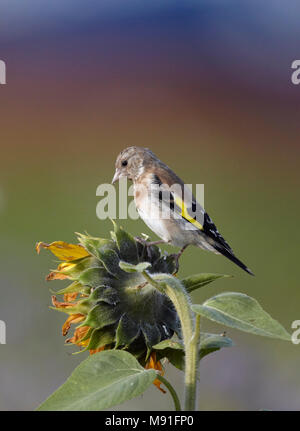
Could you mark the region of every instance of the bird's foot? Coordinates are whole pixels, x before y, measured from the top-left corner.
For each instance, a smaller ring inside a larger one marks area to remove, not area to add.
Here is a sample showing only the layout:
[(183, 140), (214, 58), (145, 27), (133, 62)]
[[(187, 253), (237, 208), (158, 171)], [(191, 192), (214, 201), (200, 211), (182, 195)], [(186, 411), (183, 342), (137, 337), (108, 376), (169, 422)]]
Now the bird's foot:
[(133, 238), (135, 239), (134, 240), (139, 243), (145, 246), (147, 245), (147, 240), (143, 238), (137, 236)]
[(172, 254), (171, 257), (173, 257), (175, 262), (175, 272), (174, 270), (173, 275), (176, 275), (178, 273), (179, 267), (179, 259), (188, 245), (184, 245), (186, 246), (182, 247), (178, 254)]
[(145, 235), (145, 237), (143, 238), (139, 237), (135, 237), (134, 239), (145, 247), (145, 250), (147, 254), (148, 258), (151, 262), (151, 250), (149, 247), (159, 244), (168, 244), (168, 242), (163, 241), (165, 240), (151, 241), (147, 241), (147, 240), (149, 237)]
[(177, 272), (178, 274), (179, 266), (179, 257), (180, 259), (179, 253), (177, 254), (171, 254), (170, 257), (172, 257), (174, 259), (175, 263), (175, 269), (172, 275), (176, 276)]

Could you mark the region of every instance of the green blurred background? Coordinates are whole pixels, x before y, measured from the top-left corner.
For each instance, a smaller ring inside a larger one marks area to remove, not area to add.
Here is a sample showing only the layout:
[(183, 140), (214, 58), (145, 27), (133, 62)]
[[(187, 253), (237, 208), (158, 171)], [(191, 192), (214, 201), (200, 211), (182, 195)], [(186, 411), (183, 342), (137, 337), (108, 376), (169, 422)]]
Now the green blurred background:
[[(88, 230), (92, 235), (107, 236), (111, 227), (110, 223), (96, 218), (97, 186), (112, 180), (116, 155), (129, 144), (149, 147), (188, 183), (205, 183), (205, 208), (236, 253), (256, 274), (252, 278), (224, 258), (191, 247), (183, 254), (179, 276), (202, 272), (232, 273), (233, 278), (218, 281), (193, 294), (195, 303), (223, 291), (241, 291), (253, 296), (290, 331), (292, 321), (300, 319), (298, 270), (299, 173), (299, 88), (291, 84), (291, 62), (299, 56), (298, 3), (291, 1), (285, 9), (276, 2), (267, 1), (262, 5), (255, 2), (213, 2), (154, 1), (152, 6), (131, 1), (126, 6), (120, 1), (104, 2), (54, 1), (43, 9), (34, 2), (12, 1), (0, 5), (0, 58), (7, 62), (7, 85), (0, 86), (0, 249), (1, 287), (0, 318), (7, 324), (7, 345), (0, 345), (0, 410), (32, 410), (65, 380), (85, 355), (71, 355), (72, 347), (66, 346), (60, 332), (65, 316), (50, 310), (50, 288), (63, 287), (65, 282), (45, 283), (45, 274), (56, 265), (49, 254), (36, 255), (34, 246), (37, 241), (75, 240), (74, 232)], [(300, 392), (299, 345), (227, 331), (237, 345), (203, 359), (200, 372), (199, 409), (219, 410), (298, 409)], [(173, 408), (170, 399), (153, 387), (142, 396), (116, 408), (132, 410), (161, 410)], [(142, 221), (122, 220), (121, 224), (134, 234), (151, 233)], [(167, 365), (166, 375), (182, 393), (183, 375)], [(221, 333), (224, 328), (205, 321), (203, 327)]]

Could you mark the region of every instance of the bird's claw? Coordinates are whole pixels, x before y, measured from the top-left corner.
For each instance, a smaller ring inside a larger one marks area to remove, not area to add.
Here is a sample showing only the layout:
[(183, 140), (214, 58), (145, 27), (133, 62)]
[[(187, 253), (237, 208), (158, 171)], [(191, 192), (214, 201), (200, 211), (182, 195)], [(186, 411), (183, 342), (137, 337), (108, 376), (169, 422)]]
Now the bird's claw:
[(145, 251), (146, 251), (148, 259), (152, 260), (151, 259), (151, 251), (149, 247), (154, 244), (152, 243), (154, 242), (148, 242), (146, 238), (150, 238), (145, 235), (145, 238), (137, 237), (134, 238), (136, 241), (137, 242), (143, 245)]
[(171, 254), (170, 257), (174, 259), (175, 265), (175, 269), (172, 275), (176, 276), (177, 272), (178, 274), (179, 268), (179, 259), (181, 255), (180, 253), (176, 254)]
[(145, 246), (149, 246), (149, 244), (146, 239), (139, 237), (134, 237), (135, 241), (140, 243), (141, 244)]

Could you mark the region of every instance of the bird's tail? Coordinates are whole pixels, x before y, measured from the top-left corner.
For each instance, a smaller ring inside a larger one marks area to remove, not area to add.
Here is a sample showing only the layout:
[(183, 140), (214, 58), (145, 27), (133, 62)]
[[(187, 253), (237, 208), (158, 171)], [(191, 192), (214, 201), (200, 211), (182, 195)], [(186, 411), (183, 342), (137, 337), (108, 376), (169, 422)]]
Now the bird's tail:
[(254, 273), (242, 262), (235, 256), (231, 250), (229, 250), (223, 246), (218, 244), (215, 244), (214, 246), (217, 251), (221, 254), (226, 257), (237, 265), (245, 271), (251, 275), (254, 276)]

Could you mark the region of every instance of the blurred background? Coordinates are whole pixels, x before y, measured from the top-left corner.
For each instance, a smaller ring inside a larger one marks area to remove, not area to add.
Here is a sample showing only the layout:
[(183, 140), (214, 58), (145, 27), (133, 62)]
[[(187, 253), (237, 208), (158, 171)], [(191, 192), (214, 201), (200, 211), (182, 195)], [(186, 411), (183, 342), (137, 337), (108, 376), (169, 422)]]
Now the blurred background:
[[(54, 258), (45, 252), (37, 256), (33, 247), (37, 241), (75, 240), (74, 232), (88, 230), (92, 235), (107, 236), (111, 226), (109, 221), (101, 221), (96, 217), (97, 185), (112, 181), (116, 155), (129, 144), (149, 147), (188, 183), (205, 183), (205, 208), (236, 253), (257, 275), (252, 278), (224, 258), (190, 247), (182, 257), (180, 276), (204, 271), (231, 274), (234, 278), (220, 280), (193, 294), (193, 301), (198, 302), (223, 291), (242, 291), (254, 297), (290, 331), (292, 321), (300, 319), (299, 259), (299, 141), (300, 87), (291, 83), (291, 62), (300, 57), (299, 1), (254, 0), (240, 1), (153, 0), (149, 2), (134, 0), (85, 0), (2, 0), (0, 8), (0, 58), (7, 64), (7, 85), (0, 85), (0, 258), (1, 284), (0, 317), (7, 324), (7, 345), (0, 345), (0, 410), (33, 410), (63, 382), (85, 355), (71, 355), (72, 347), (65, 346), (60, 327), (66, 316), (50, 310), (50, 289), (62, 288), (69, 283), (56, 281), (48, 284), (44, 281), (49, 269), (55, 266)], [(235, 342), (235, 347), (217, 352), (202, 361), (200, 370), (199, 409), (218, 410), (298, 410), (300, 398), (299, 345), (226, 330)], [(153, 387), (141, 397), (119, 406), (114, 410), (163, 410), (172, 408), (171, 400)], [(142, 221), (123, 220), (121, 224), (133, 233), (150, 232)], [(168, 365), (166, 375), (181, 393), (183, 375)], [(221, 333), (224, 328), (205, 321), (203, 328)]]

